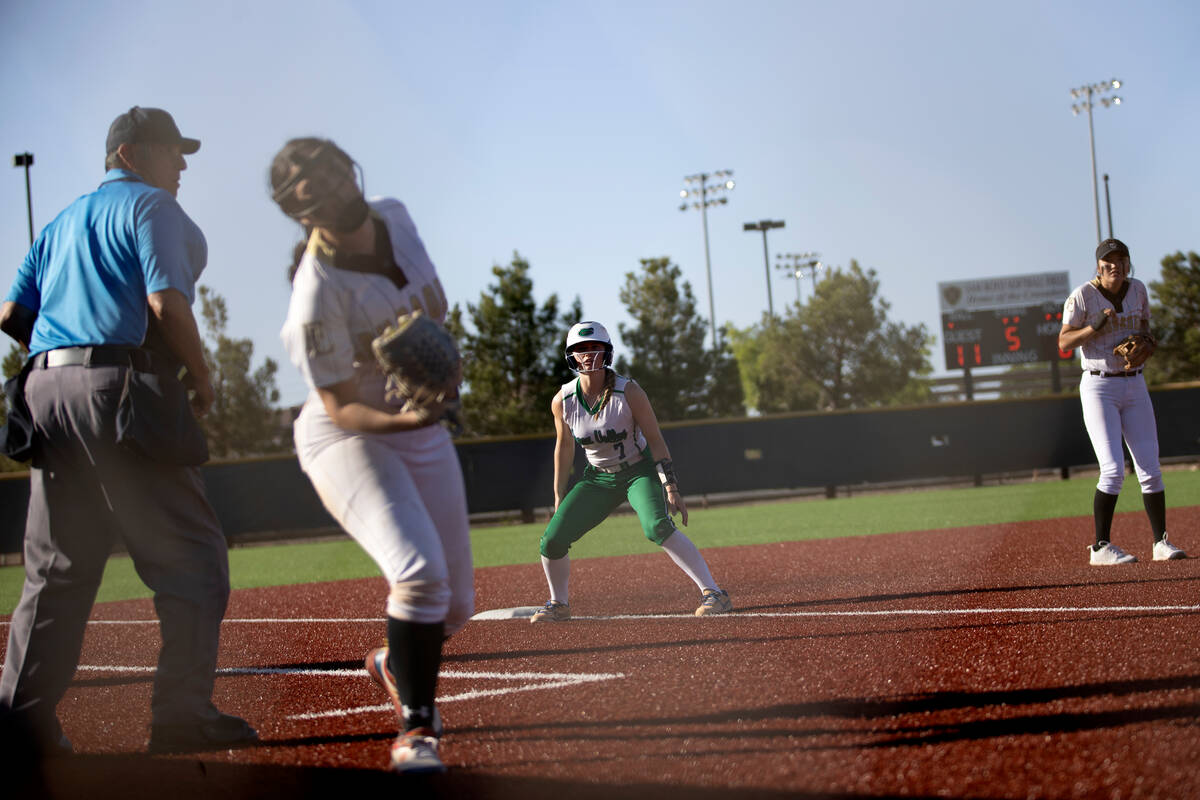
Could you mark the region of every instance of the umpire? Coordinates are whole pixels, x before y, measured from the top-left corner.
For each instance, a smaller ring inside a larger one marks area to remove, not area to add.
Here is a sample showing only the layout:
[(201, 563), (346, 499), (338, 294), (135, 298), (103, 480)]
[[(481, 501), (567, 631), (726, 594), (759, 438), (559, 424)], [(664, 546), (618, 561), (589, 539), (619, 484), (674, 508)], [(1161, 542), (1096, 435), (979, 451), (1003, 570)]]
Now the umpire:
[[(24, 261), (0, 312), (0, 328), (31, 352), (24, 394), (35, 437), (24, 548), (26, 572), (22, 596), (12, 618), (0, 690), (0, 711), (6, 732), (44, 756), (70, 753), (71, 745), (59, 725), (56, 709), (75, 673), (87, 622), (110, 550), (118, 537), (125, 544), (139, 576), (152, 591), (163, 640), (151, 700), (150, 752), (164, 752), (234, 746), (257, 740), (256, 731), (241, 718), (220, 713), (211, 702), (221, 622), (229, 595), (227, 545), (196, 466), (178, 466), (179, 459), (122, 445), (119, 419), (130, 396), (130, 378), (153, 372), (164, 381), (176, 381), (178, 364), (185, 367), (195, 413), (204, 415), (215, 396), (192, 308), (196, 280), (207, 262), (204, 234), (175, 201), (185, 157), (198, 151), (200, 141), (182, 137), (171, 115), (161, 109), (134, 107), (114, 120), (107, 136), (106, 174), (98, 189), (77, 199), (42, 231)], [(167, 408), (138, 406), (139, 421), (172, 431)], [(141, 347), (150, 329), (156, 329), (166, 349), (155, 353)]]

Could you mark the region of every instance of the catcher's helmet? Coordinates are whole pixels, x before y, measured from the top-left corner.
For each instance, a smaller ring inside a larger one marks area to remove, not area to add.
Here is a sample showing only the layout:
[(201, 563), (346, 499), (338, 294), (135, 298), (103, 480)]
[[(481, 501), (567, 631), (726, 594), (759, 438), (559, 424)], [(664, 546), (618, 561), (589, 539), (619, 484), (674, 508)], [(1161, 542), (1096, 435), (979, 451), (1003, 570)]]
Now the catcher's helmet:
[(594, 321), (584, 321), (572, 326), (568, 333), (566, 345), (566, 359), (571, 371), (580, 372), (578, 361), (573, 354), (573, 350), (583, 342), (601, 342), (604, 346), (604, 352), (603, 365), (600, 369), (606, 368), (612, 365), (614, 351), (610, 336), (603, 325)]

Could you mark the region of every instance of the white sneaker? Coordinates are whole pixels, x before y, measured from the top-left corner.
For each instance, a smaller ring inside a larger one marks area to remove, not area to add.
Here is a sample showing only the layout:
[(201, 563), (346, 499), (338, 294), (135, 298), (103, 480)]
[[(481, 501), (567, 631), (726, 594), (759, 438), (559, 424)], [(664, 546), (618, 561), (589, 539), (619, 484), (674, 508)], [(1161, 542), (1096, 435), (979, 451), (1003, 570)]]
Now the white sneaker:
[(1168, 536), (1165, 532), (1162, 540), (1155, 543), (1153, 549), (1153, 559), (1157, 561), (1183, 559), (1187, 557), (1185, 552), (1168, 541)]
[(1112, 565), (1136, 562), (1136, 557), (1131, 554), (1127, 553), (1117, 546), (1109, 542), (1098, 542), (1099, 550), (1094, 546), (1088, 546), (1091, 565)]
[(695, 616), (702, 616), (729, 613), (733, 610), (732, 602), (726, 590), (704, 589), (702, 595), (702, 603), (694, 612)]
[(445, 772), (445, 767), (438, 755), (439, 740), (433, 733), (432, 728), (417, 728), (400, 735), (394, 742), (391, 749), (391, 767), (393, 771), (406, 774), (435, 773)]
[(530, 620), (532, 623), (547, 622), (562, 622), (569, 621), (571, 617), (569, 606), (563, 603), (550, 600), (544, 606), (533, 614)]

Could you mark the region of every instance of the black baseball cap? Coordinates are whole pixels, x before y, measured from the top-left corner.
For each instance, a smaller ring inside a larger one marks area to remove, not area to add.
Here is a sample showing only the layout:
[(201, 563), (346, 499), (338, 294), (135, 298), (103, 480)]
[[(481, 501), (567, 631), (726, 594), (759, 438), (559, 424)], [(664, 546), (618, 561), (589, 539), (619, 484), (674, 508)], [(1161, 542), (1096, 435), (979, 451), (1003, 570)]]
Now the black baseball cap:
[(178, 144), (182, 154), (189, 155), (195, 153), (200, 147), (200, 141), (182, 136), (175, 122), (169, 113), (161, 109), (134, 106), (114, 120), (109, 129), (106, 145), (106, 155), (115, 152), (121, 144), (157, 143), (162, 144)]
[(1115, 254), (1123, 255), (1127, 257), (1130, 255), (1127, 246), (1119, 240), (1113, 238), (1109, 238), (1101, 242), (1095, 252), (1097, 262)]

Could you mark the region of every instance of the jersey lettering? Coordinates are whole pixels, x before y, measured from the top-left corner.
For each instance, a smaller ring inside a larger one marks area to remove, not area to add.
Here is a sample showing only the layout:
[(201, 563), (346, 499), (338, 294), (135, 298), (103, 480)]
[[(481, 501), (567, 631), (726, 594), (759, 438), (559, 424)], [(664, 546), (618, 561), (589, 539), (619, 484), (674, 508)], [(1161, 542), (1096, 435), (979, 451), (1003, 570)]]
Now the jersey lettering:
[(303, 328), (306, 355), (311, 358), (327, 354), (331, 352), (333, 348), (325, 329), (324, 323), (318, 321), (306, 323)]
[(595, 443), (606, 443), (613, 444), (625, 441), (628, 436), (628, 431), (624, 430), (618, 432), (610, 428), (606, 431), (593, 431), (592, 434), (581, 439), (577, 439), (581, 445), (587, 445)]
[(631, 409), (625, 399), (624, 389), (629, 380), (622, 376), (617, 376), (612, 394), (602, 408), (592, 411), (579, 393), (579, 381), (574, 381), (564, 385), (561, 390), (563, 405), (563, 418), (570, 429), (574, 440), (584, 447), (589, 463), (601, 467), (611, 467), (627, 461), (646, 447), (645, 437), (635, 424)]

